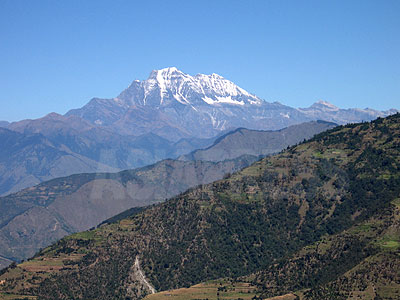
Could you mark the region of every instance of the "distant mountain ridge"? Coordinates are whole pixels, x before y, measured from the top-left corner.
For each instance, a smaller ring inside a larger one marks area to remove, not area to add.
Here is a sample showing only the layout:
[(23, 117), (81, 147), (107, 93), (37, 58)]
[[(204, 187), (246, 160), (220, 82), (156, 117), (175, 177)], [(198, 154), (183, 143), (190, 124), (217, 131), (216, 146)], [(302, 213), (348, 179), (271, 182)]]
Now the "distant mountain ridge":
[(188, 136), (205, 137), (210, 137), (221, 131), (242, 127), (250, 129), (271, 130), (280, 129), (295, 124), (315, 120), (323, 120), (342, 124), (352, 122), (369, 121), (378, 117), (383, 117), (398, 111), (392, 110), (382, 112), (370, 109), (340, 109), (327, 102), (321, 101), (306, 109), (296, 109), (277, 102), (269, 103), (250, 93), (219, 75), (215, 74), (208, 75), (200, 74), (193, 76), (187, 74), (173, 67), (152, 71), (148, 79), (143, 81), (136, 80), (126, 89), (113, 99), (103, 99), (95, 98), (82, 108), (70, 110), (65, 116), (78, 116), (94, 124), (111, 127), (125, 133), (129, 132), (139, 134), (151, 132), (169, 139), (177, 139)]
[(81, 172), (99, 172), (103, 171), (114, 172), (118, 169), (103, 164), (99, 162), (74, 152), (66, 147), (60, 147), (50, 140), (41, 134), (35, 133), (30, 133), (26, 134), (8, 130), (0, 127), (0, 195), (17, 191), (23, 188), (37, 184), (43, 181), (58, 177), (65, 176)]
[(194, 138), (182, 139), (177, 142), (173, 142), (151, 133), (140, 136), (124, 136), (104, 128), (97, 127), (76, 116), (67, 117), (53, 113), (43, 118), (34, 120), (27, 120), (12, 124), (7, 128), (0, 128), (0, 142), (2, 146), (0, 150), (0, 195), (8, 194), (53, 178), (86, 172), (116, 172), (120, 170), (145, 166), (166, 158), (175, 158), (180, 155), (210, 145), (215, 139), (200, 139)]
[(328, 120), (339, 124), (354, 123), (365, 121), (369, 121), (374, 119), (378, 117), (383, 117), (397, 113), (399, 110), (395, 109), (391, 109), (384, 111), (379, 111), (369, 108), (362, 109), (356, 108), (345, 109), (341, 109), (330, 103), (325, 101), (321, 100), (311, 105), (309, 108), (299, 108), (300, 111), (311, 117), (317, 117), (322, 120)]
[(260, 157), (276, 153), (287, 147), (303, 141), (310, 138), (316, 134), (337, 126), (337, 124), (324, 121), (314, 121), (293, 125), (283, 129), (275, 131), (250, 130), (245, 128), (239, 128), (222, 136), (215, 140), (214, 144), (205, 149), (199, 149), (185, 155), (180, 156), (178, 160), (192, 160), (215, 161), (221, 161), (225, 159), (233, 159), (245, 154), (249, 155), (260, 156)]
[(0, 121), (0, 127), (6, 127), (10, 124), (9, 123), (8, 121)]

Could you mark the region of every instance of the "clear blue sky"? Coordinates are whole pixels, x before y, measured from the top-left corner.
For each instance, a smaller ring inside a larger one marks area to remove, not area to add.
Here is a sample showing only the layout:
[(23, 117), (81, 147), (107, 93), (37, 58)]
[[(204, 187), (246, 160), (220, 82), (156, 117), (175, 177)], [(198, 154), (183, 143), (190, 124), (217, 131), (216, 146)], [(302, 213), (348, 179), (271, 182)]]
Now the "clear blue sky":
[(135, 79), (146, 79), (152, 70), (172, 66), (192, 75), (218, 73), (252, 93), (268, 101), (277, 101), (295, 107), (305, 107), (320, 99), (327, 100), (340, 107), (369, 107), (379, 109), (400, 108), (400, 1), (396, 0), (290, 1), (221, 0), (143, 1), (94, 1), (70, 0), (62, 1), (0, 0), (0, 120), (11, 121), (42, 116), (52, 111), (63, 113), (72, 108), (81, 107), (93, 97), (115, 97)]

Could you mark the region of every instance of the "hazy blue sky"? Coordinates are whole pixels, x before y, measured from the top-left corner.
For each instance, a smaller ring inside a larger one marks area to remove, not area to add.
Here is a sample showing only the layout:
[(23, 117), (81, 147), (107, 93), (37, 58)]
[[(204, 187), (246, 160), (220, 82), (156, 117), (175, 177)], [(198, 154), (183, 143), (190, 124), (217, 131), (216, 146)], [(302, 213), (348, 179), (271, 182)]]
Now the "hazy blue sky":
[(63, 1), (0, 0), (0, 120), (15, 120), (40, 117), (52, 111), (64, 113), (69, 109), (82, 106), (93, 97), (115, 97), (135, 79), (146, 79), (152, 70), (172, 66), (192, 75), (218, 73), (252, 93), (268, 101), (277, 101), (295, 107), (305, 107), (322, 98), (340, 107), (370, 107), (378, 109), (400, 108), (400, 0), (312, 1), (197, 0), (167, 1), (98, 1), (67, 0)]

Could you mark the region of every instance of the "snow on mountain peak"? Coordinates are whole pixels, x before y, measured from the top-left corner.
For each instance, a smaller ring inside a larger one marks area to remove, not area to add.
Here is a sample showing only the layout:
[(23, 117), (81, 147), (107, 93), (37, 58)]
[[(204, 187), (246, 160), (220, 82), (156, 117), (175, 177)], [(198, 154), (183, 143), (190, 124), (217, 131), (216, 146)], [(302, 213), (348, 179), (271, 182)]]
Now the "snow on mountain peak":
[(250, 104), (260, 104), (262, 100), (255, 96), (249, 93), (232, 82), (217, 74), (214, 73), (210, 75), (198, 74), (194, 77), (200, 84), (205, 95), (203, 99), (207, 104), (225, 103), (241, 105), (245, 104), (244, 100), (232, 99), (235, 98), (246, 98), (246, 102)]
[(326, 101), (320, 100), (318, 102), (314, 103), (311, 107), (327, 109), (332, 110), (339, 110), (339, 108), (332, 104)]
[(168, 68), (164, 68), (158, 71), (165, 72), (171, 72), (169, 73), (178, 71), (180, 72), (176, 67), (166, 67)]
[(320, 100), (316, 103), (321, 104), (332, 108), (336, 108), (337, 107), (329, 102), (322, 100)]
[(181, 71), (174, 67), (169, 67), (158, 70), (153, 70), (148, 79), (138, 83), (143, 87), (143, 99), (138, 101), (142, 104), (161, 105), (166, 105), (176, 101), (185, 105), (202, 105), (206, 104), (210, 105), (221, 104), (246, 105), (244, 104), (254, 105), (261, 104), (262, 100), (236, 85), (232, 82), (215, 73), (209, 75), (199, 74), (192, 76)]

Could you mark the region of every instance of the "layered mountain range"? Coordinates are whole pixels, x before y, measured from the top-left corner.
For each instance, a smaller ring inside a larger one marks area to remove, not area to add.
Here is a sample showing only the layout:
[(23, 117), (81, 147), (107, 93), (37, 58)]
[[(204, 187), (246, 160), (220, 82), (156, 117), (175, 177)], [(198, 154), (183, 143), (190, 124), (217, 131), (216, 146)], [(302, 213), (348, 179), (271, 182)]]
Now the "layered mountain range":
[[(0, 293), (10, 299), (29, 297), (40, 299), (141, 299), (156, 292), (191, 286), (209, 280), (220, 281), (213, 297), (205, 295), (201, 299), (233, 299), (229, 295), (241, 284), (243, 295), (235, 298), (252, 299), (246, 294), (255, 293), (253, 299), (281, 296), (277, 299), (397, 299), (400, 292), (399, 258), (400, 236), (400, 146), (400, 114), (375, 121), (336, 127), (273, 156), (269, 156), (234, 174), (216, 182), (200, 185), (159, 204), (120, 218), (92, 230), (71, 235), (44, 249), (33, 258), (18, 265), (12, 265), (0, 274)], [(149, 299), (171, 299), (172, 291), (159, 298), (155, 295)], [(186, 290), (180, 290), (182, 300), (191, 298), (182, 296)]]
[(35, 133), (21, 133), (9, 130), (4, 128), (0, 128), (0, 194), (6, 194), (18, 191), (26, 187), (35, 185), (43, 181), (58, 177), (84, 172), (97, 172), (116, 171), (119, 169), (99, 162), (93, 159), (73, 151), (69, 148), (59, 144), (41, 134)]
[(16, 132), (22, 135), (14, 134), (14, 140), (20, 141), (12, 146), (12, 156), (8, 154), (10, 149), (9, 142), (10, 132), (4, 130), (0, 131), (0, 142), (5, 146), (1, 149), (0, 168), (0, 195), (6, 195), (49, 179), (81, 172), (91, 172), (114, 171), (145, 166), (166, 158), (175, 158), (197, 149), (208, 147), (221, 135), (237, 128), (244, 128), (260, 130), (276, 130), (292, 125), (314, 120), (324, 120), (340, 124), (352, 122), (367, 121), (395, 113), (397, 110), (379, 111), (368, 109), (340, 109), (327, 102), (321, 101), (314, 104), (310, 108), (297, 109), (275, 102), (271, 103), (263, 100), (217, 74), (191, 76), (173, 67), (152, 71), (148, 79), (142, 81), (136, 80), (116, 97), (111, 99), (95, 98), (81, 108), (71, 110), (64, 115), (51, 113), (42, 118), (9, 123), (1, 121), (0, 126)]
[[(198, 150), (178, 160), (167, 160), (142, 168), (114, 173), (86, 173), (63, 177), (44, 182), (38, 185), (4, 197), (0, 197), (0, 268), (12, 262), (28, 258), (41, 248), (66, 235), (75, 232), (85, 230), (97, 225), (104, 220), (130, 208), (148, 205), (159, 202), (200, 184), (204, 184), (220, 179), (225, 175), (240, 170), (266, 155), (278, 152), (287, 147), (328, 129), (333, 128), (335, 124), (322, 121), (315, 121), (292, 126), (278, 131), (259, 131), (244, 129), (239, 129), (220, 137), (213, 145), (204, 150)], [(54, 166), (59, 168), (68, 167), (68, 163), (64, 166), (58, 158), (58, 152), (54, 148)], [(43, 159), (51, 160), (50, 150), (43, 149)], [(31, 151), (38, 151), (40, 143)], [(31, 136), (45, 138), (37, 134)], [(20, 134), (10, 132), (18, 137)]]
[(217, 137), (208, 139), (190, 138), (182, 139), (177, 142), (173, 142), (151, 133), (138, 136), (119, 134), (108, 129), (95, 126), (76, 116), (66, 117), (53, 113), (43, 118), (34, 120), (27, 120), (11, 124), (8, 129), (0, 128), (0, 142), (3, 146), (0, 150), (0, 195), (5, 195), (39, 183), (45, 180), (85, 172), (109, 172), (145, 166), (169, 157), (176, 157), (194, 150), (211, 145)]

